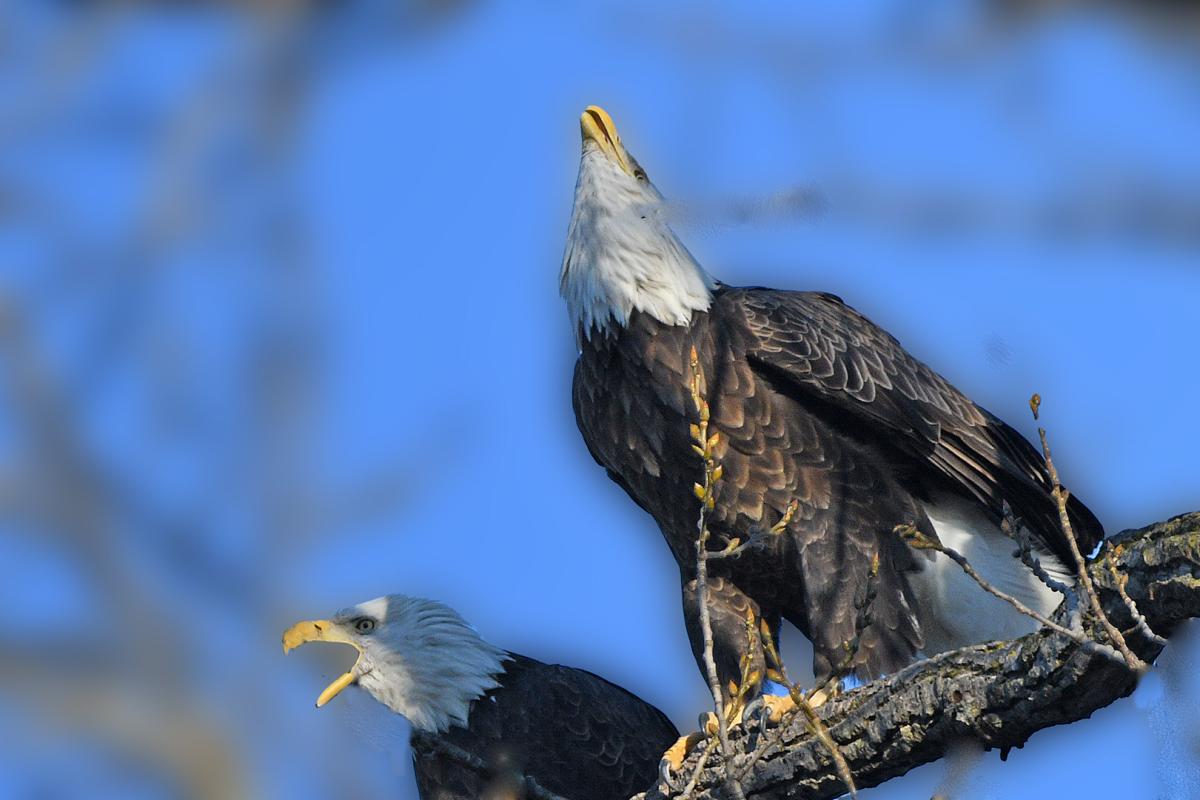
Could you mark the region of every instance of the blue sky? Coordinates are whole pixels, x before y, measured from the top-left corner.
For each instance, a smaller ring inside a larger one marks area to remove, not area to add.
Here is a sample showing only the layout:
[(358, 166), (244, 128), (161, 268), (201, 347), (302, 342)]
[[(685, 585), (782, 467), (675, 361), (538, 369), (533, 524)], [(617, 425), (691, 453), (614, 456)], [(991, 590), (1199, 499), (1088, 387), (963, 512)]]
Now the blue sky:
[[(569, 384), (575, 349), (556, 283), (578, 159), (578, 112), (600, 103), (678, 214), (677, 230), (701, 263), (724, 282), (837, 292), (986, 407), (1035, 437), (1026, 401), (1037, 390), (1063, 479), (1114, 532), (1194, 508), (1197, 496), (1196, 329), (1200, 118), (1193, 51), (1117, 20), (1066, 15), (1000, 29), (966, 7), (871, 4), (784, 11), (771, 6), (667, 5), (647, 14), (631, 3), (581, 10), (540, 3), (474, 7), (412, 35), (375, 30), (377, 8), (315, 24), (301, 56), (303, 88), (282, 141), (245, 134), (266, 101), (250, 22), (221, 14), (115, 14), (73, 83), (46, 81), (42, 49), (80, 20), (29, 15), (0, 79), (14, 90), (9, 118), (32, 121), (0, 158), (0, 180), (58, 213), (59, 223), (19, 215), (0, 231), (6, 297), (18, 301), (117, 519), (106, 545), (193, 643), (198, 668), (180, 689), (258, 749), (250, 767), (259, 796), (327, 796), (341, 778), (311, 754), (335, 740), (378, 793), (409, 782), (401, 725), (358, 697), (317, 713), (310, 702), (324, 684), (314, 658), (276, 655), (284, 625), (390, 591), (429, 596), (453, 605), (493, 642), (534, 657), (589, 668), (635, 690), (689, 730), (706, 699), (682, 626), (676, 568), (654, 525), (589, 458), (570, 415)], [(1196, 681), (1154, 675), (1137, 695), (1071, 727), (1042, 732), (1004, 764), (991, 752), (968, 779), (969, 797), (1148, 796), (1175, 797), (1196, 791), (1196, 755), (1172, 714), (1195, 705)], [(24, 516), (0, 540), (0, 550), (23, 575), (0, 591), (7, 609), (43, 608), (59, 641), (76, 644), (100, 615), (91, 563), (64, 537), (26, 535), (48, 524)], [(83, 728), (0, 768), (0, 789), (83, 794), (47, 764), (77, 764), (76, 782), (140, 796), (172, 795), (170, 782), (123, 766)], [(1181, 230), (1158, 208), (1139, 229), (1116, 230), (1144, 187), (1192, 199), (1193, 227)], [(928, 796), (946, 773), (939, 763), (863, 796)], [(823, 190), (830, 206), (820, 217), (786, 215), (777, 199), (800, 186)], [(25, 421), (8, 399), (1, 441), (21, 471)], [(227, 689), (242, 680), (274, 698), (246, 723)], [(923, 199), (949, 196), (967, 222), (912, 216)], [(251, 400), (269, 377), (285, 390), (260, 407)], [(383, 475), (379, 499), (340, 503)], [(199, 134), (175, 136), (197, 96)], [(0, 716), (0, 730), (27, 725), (29, 713)], [(172, 173), (169, 146), (195, 149)], [(210, 574), (229, 575), (235, 590), (214, 589)], [(755, 212), (746, 222), (729, 210), (734, 200)], [(1064, 206), (1075, 227), (1048, 222)], [(791, 641), (795, 672), (808, 655)], [(129, 328), (104, 350), (106, 331)]]

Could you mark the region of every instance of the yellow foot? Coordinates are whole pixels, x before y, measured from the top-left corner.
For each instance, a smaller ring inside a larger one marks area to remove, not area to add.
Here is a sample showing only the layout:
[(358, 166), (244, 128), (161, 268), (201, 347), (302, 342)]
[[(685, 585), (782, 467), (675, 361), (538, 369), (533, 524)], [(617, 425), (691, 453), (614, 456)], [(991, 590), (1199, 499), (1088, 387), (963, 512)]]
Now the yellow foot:
[[(672, 776), (679, 770), (689, 754), (698, 744), (706, 738), (704, 732), (695, 732), (681, 737), (664, 753), (660, 762), (660, 775), (664, 782), (669, 784)], [(712, 717), (715, 725), (715, 716)]]
[(768, 711), (767, 718), (768, 724), (775, 725), (779, 724), (787, 714), (791, 713), (796, 706), (790, 695), (779, 696), (777, 695), (764, 695), (762, 698), (763, 704)]
[[(767, 725), (778, 725), (788, 716), (795, 713), (796, 703), (790, 695), (776, 695), (766, 694), (761, 697), (762, 705), (766, 710), (765, 721)], [(815, 710), (838, 694), (827, 686), (805, 695), (808, 705)]]

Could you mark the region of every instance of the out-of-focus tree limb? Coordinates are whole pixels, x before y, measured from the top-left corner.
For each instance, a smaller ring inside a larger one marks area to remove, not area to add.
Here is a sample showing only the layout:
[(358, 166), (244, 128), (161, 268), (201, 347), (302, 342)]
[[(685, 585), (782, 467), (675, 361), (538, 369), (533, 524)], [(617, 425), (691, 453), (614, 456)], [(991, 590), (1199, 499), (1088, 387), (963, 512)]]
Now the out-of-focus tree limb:
[[(1042, 728), (1081, 720), (1134, 690), (1135, 675), (1123, 666), (1047, 629), (1015, 640), (980, 645), (936, 656), (828, 702), (819, 713), (847, 760), (858, 788), (871, 787), (943, 756), (953, 744), (972, 738), (987, 747), (1017, 748)], [(1151, 662), (1162, 648), (1139, 633), (1117, 588), (1115, 575), (1127, 577), (1126, 591), (1156, 633), (1166, 635), (1180, 622), (1200, 615), (1200, 511), (1112, 537), (1109, 548), (1115, 571), (1101, 559), (1088, 568), (1110, 619), (1125, 632), (1132, 650)], [(803, 721), (793, 721), (776, 750), (764, 755), (742, 784), (749, 798), (833, 798), (846, 792), (825, 747), (807, 732)], [(719, 755), (703, 773), (695, 798), (719, 798), (726, 771)], [(730, 736), (736, 759), (744, 759), (753, 742), (740, 728)], [(1084, 617), (1084, 629), (1093, 637), (1102, 636), (1094, 619)], [(646, 800), (672, 796), (660, 784), (645, 795)], [(681, 772), (688, 774), (699, 754), (694, 753)], [(1055, 618), (1063, 621), (1064, 609)]]

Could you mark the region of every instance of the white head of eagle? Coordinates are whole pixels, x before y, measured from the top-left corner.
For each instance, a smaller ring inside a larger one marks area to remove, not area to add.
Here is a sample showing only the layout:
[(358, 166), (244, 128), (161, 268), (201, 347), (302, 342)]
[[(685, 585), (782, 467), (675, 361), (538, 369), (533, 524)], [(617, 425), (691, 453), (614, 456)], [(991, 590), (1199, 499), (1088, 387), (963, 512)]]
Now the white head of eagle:
[(589, 106), (581, 116), (582, 155), (560, 278), (560, 291), (567, 304), (573, 325), (581, 338), (590, 338), (594, 332), (606, 333), (613, 324), (624, 326), (634, 310), (641, 311), (668, 325), (688, 325), (694, 311), (708, 309), (714, 283), (664, 221), (662, 197), (633, 157), (625, 150), (610, 116), (597, 106)]
[(502, 662), (509, 657), (505, 651), (484, 641), (454, 610), (436, 601), (391, 594), (340, 611), (330, 619), (298, 622), (283, 634), (284, 652), (310, 641), (336, 642), (351, 645), (360, 653), (353, 667), (330, 684), (316, 700), (320, 708), (350, 684), (357, 683), (379, 701), (407, 719), (418, 730), (440, 734), (453, 725), (466, 726), (471, 703), (499, 684), (495, 677), (503, 671)]

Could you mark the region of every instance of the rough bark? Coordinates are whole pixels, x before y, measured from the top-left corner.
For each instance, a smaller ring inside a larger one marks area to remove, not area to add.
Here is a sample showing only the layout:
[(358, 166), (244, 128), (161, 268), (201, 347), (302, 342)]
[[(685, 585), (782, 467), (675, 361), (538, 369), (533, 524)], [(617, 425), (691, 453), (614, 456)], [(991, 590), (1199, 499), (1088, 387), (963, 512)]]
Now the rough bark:
[[(987, 747), (1016, 748), (1041, 729), (1082, 719), (1133, 691), (1137, 677), (1121, 664), (1045, 629), (1019, 639), (980, 645), (936, 656), (834, 699), (820, 709), (820, 715), (850, 765), (858, 789), (871, 787), (943, 756), (951, 745), (968, 737)], [(1135, 627), (1103, 556), (1111, 551), (1118, 575), (1128, 576), (1126, 590), (1155, 632), (1167, 636), (1180, 621), (1200, 616), (1200, 515), (1199, 511), (1112, 537), (1107, 548), (1088, 567), (1110, 619), (1125, 632)], [(778, 745), (763, 755), (741, 783), (748, 798), (833, 798), (845, 793), (828, 752), (806, 730), (802, 720), (792, 720)], [(693, 798), (724, 798), (725, 764), (715, 753), (697, 785)], [(754, 738), (738, 727), (730, 735), (737, 773), (741, 771)], [(1152, 662), (1162, 648), (1135, 631), (1126, 633), (1131, 649), (1144, 659)], [(700, 753), (694, 752), (680, 772), (675, 793), (694, 771)], [(646, 800), (663, 800), (674, 795), (661, 783), (645, 794)], [(1092, 637), (1101, 637), (1098, 624), (1084, 613), (1083, 625)], [(1067, 610), (1060, 607), (1056, 620), (1064, 620)]]

